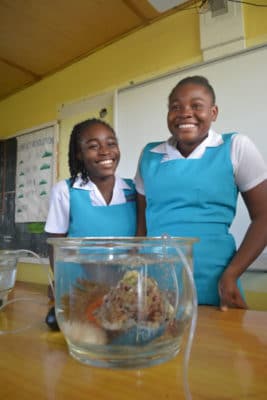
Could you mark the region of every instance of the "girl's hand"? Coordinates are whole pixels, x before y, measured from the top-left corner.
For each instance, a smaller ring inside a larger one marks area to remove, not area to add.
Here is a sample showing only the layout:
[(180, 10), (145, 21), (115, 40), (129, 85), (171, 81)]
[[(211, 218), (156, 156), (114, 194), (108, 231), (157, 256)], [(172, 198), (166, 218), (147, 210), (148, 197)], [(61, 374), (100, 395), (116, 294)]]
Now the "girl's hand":
[(221, 302), (220, 303), (220, 307), (221, 311), (226, 311), (230, 308), (236, 308), (247, 309), (248, 307), (241, 294), (238, 288), (237, 283), (237, 279), (226, 270), (223, 274), (219, 282), (218, 288)]

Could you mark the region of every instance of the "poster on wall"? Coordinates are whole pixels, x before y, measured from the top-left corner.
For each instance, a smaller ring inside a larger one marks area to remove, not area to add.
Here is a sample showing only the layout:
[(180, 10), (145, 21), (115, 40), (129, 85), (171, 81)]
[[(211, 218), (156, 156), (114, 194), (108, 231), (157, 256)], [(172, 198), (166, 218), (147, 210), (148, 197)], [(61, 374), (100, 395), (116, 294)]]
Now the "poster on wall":
[(54, 150), (54, 127), (52, 126), (28, 134), (17, 137), (17, 155), (16, 178), (15, 223), (36, 222), (43, 222), (46, 220), (49, 203), (49, 195), (53, 180)]

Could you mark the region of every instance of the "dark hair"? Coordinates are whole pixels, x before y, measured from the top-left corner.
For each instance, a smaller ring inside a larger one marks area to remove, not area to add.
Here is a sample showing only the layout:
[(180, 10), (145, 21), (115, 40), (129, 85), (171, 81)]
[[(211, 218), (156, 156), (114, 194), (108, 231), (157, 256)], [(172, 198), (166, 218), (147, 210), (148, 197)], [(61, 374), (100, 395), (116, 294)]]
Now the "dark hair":
[(185, 78), (178, 82), (178, 83), (172, 90), (168, 98), (169, 102), (173, 94), (176, 90), (178, 88), (184, 85), (192, 83), (192, 84), (196, 84), (205, 87), (210, 94), (211, 96), (213, 105), (215, 104), (216, 100), (216, 98), (215, 93), (213, 88), (210, 84), (207, 78), (206, 78), (202, 76), (194, 75), (196, 76), (190, 76)]
[(86, 183), (89, 181), (89, 177), (88, 172), (84, 166), (84, 162), (78, 159), (77, 155), (80, 150), (80, 144), (82, 133), (87, 129), (97, 124), (101, 124), (107, 128), (116, 136), (116, 135), (113, 129), (109, 124), (102, 120), (95, 118), (91, 118), (93, 119), (88, 119), (79, 123), (74, 126), (70, 136), (68, 158), (68, 162), (70, 174), (70, 182), (72, 186), (79, 173), (81, 174), (81, 178), (84, 183)]

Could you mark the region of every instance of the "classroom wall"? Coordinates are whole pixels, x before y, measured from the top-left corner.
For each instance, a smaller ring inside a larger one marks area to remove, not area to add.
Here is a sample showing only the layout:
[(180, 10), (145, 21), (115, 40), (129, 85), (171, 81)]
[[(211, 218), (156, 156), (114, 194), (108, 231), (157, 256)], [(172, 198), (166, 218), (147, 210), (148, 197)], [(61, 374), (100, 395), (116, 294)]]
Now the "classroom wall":
[[(202, 61), (202, 55), (200, 47), (199, 30), (199, 18), (196, 10), (192, 9), (174, 14), (145, 28), (141, 29), (94, 53), (86, 58), (43, 80), (19, 92), (0, 102), (0, 139), (14, 136), (19, 132), (57, 119), (60, 106), (64, 103), (75, 101), (82, 98), (92, 96), (129, 85), (132, 82), (140, 82), (157, 75)], [(247, 47), (267, 42), (267, 8), (243, 6), (243, 10), (246, 40)], [(29, 280), (32, 275), (35, 281), (46, 282), (42, 267), (36, 272), (37, 265), (19, 265), (18, 280)], [(61, 153), (67, 150), (67, 142), (62, 142), (66, 148), (61, 149)], [(258, 3), (264, 3), (265, 0), (258, 0)], [(30, 271), (34, 268), (34, 276)]]
[[(83, 60), (76, 63), (30, 87), (0, 102), (0, 138), (7, 137), (14, 134), (18, 131), (56, 119), (59, 106), (63, 103), (90, 96), (129, 84), (130, 81), (143, 80), (151, 76), (168, 70), (181, 65), (188, 65), (201, 59), (198, 33), (199, 29), (198, 16), (194, 10), (178, 13), (134, 33), (96, 52)], [(178, 39), (183, 37), (183, 41)]]

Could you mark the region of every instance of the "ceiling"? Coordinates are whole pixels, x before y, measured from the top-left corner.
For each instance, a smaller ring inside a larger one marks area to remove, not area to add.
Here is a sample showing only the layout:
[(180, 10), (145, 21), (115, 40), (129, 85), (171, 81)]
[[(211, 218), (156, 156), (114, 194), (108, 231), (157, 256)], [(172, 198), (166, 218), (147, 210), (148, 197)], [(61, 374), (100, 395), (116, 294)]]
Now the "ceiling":
[[(146, 0), (0, 0), (0, 100), (28, 86), (86, 56), (100, 48), (117, 40), (135, 30), (146, 26), (174, 12), (175, 8), (165, 11), (159, 12)], [(180, 2), (166, 1), (172, 6)], [(167, 0), (160, 0), (155, 3), (163, 3)]]

